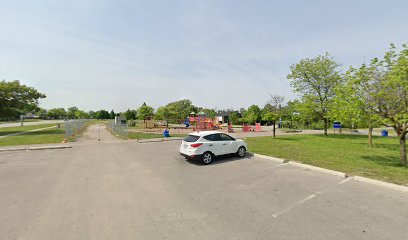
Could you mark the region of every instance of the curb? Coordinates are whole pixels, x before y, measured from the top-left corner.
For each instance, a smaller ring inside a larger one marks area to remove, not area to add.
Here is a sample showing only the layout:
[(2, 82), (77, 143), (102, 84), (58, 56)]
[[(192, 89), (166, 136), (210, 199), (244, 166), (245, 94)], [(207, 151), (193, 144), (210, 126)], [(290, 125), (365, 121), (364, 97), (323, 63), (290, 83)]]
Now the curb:
[(365, 177), (355, 176), (354, 179), (360, 182), (362, 182), (367, 183), (392, 189), (397, 190), (404, 192), (408, 192), (408, 187), (406, 186), (396, 184), (392, 183), (385, 182), (378, 180), (367, 178)]
[(26, 149), (31, 150), (41, 150), (56, 149), (65, 149), (72, 148), (72, 146), (45, 146), (43, 147), (31, 147)]
[(344, 177), (342, 178), (352, 177), (352, 179), (357, 181), (366, 183), (391, 189), (396, 190), (403, 192), (408, 192), (408, 187), (406, 186), (396, 184), (382, 181), (368, 178), (359, 176), (347, 176), (347, 174), (342, 172), (327, 169), (310, 165), (300, 163), (291, 161), (287, 161), (283, 159), (272, 157), (254, 153), (254, 157), (257, 157), (265, 159), (274, 161), (280, 163), (286, 163), (290, 165), (299, 167), (312, 170), (321, 172), (337, 176)]
[(28, 149), (26, 148), (7, 148), (5, 149), (0, 149), (0, 152), (15, 151), (23, 151)]
[(141, 140), (134, 139), (132, 140), (136, 140), (137, 143), (155, 143), (160, 142), (177, 141), (182, 140), (182, 138), (154, 138), (150, 139), (139, 139)]
[(263, 158), (265, 159), (274, 161), (280, 163), (285, 163), (285, 160), (278, 158), (268, 156), (255, 153), (253, 153), (253, 156), (256, 157)]
[(308, 169), (317, 171), (322, 172), (333, 175), (343, 177), (347, 177), (347, 174), (342, 172), (337, 171), (323, 168), (310, 165), (290, 161), (288, 164), (295, 166), (296, 166)]
[(59, 149), (63, 149), (72, 148), (72, 146), (43, 146), (39, 147), (35, 147), (17, 148), (10, 148), (0, 149), (0, 152), (17, 151), (25, 151), (40, 150), (44, 150)]

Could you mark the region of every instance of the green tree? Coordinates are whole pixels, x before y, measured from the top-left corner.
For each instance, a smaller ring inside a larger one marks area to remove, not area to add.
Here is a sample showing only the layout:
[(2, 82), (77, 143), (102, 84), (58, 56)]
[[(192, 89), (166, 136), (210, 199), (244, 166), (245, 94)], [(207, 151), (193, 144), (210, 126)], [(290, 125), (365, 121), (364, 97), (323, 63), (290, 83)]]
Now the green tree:
[(36, 114), (39, 118), (44, 120), (47, 119), (48, 115), (47, 110), (42, 108), (40, 108), (36, 113)]
[(126, 109), (128, 110), (126, 112), (125, 110), (124, 117), (128, 120), (135, 120), (137, 115), (137, 111), (135, 110)]
[(248, 109), (248, 110), (243, 113), (243, 119), (246, 123), (251, 124), (253, 124), (261, 120), (261, 114), (262, 112), (258, 105), (251, 105)]
[(191, 112), (195, 112), (197, 113), (199, 111), (197, 107), (193, 105), (191, 101), (186, 99), (182, 99), (184, 100), (181, 100), (169, 103), (166, 105), (158, 108), (155, 115), (156, 118), (159, 119), (167, 120), (171, 122), (179, 122), (189, 116)]
[(89, 113), (86, 112), (82, 110), (77, 110), (75, 114), (75, 118), (78, 119), (89, 119), (90, 117)]
[(169, 109), (165, 106), (162, 106), (158, 108), (155, 114), (155, 118), (158, 119), (164, 120), (168, 120), (172, 117), (170, 117), (170, 113)]
[(229, 122), (232, 124), (238, 124), (239, 122), (239, 118), (240, 118), (239, 114), (235, 111), (231, 111), (229, 117)]
[(292, 101), (288, 101), (286, 106), (283, 109), (283, 113), (282, 111), (283, 118), (287, 120), (289, 123), (289, 128), (297, 128), (301, 120), (300, 112), (298, 109), (299, 104), (300, 104), (299, 100), (294, 100)]
[(95, 115), (96, 119), (110, 119), (110, 115), (108, 111), (104, 110), (100, 110), (96, 112)]
[(375, 110), (379, 116), (383, 119), (385, 125), (393, 127), (398, 136), (400, 147), (400, 158), (401, 164), (407, 166), (406, 140), (408, 129), (408, 44), (403, 44), (401, 51), (397, 52), (395, 45), (392, 44), (389, 51), (386, 52), (383, 60), (377, 61), (375, 60), (372, 62), (377, 63), (376, 66), (374, 78), (372, 82), (372, 90), (371, 95), (376, 107)]
[(0, 82), (0, 118), (9, 119), (14, 118), (18, 118), (19, 116), (28, 112), (36, 112), (38, 109), (38, 100), (46, 97), (46, 95), (39, 92), (34, 88), (22, 84), (17, 80), (8, 82), (4, 80)]
[(191, 112), (198, 112), (198, 108), (193, 105), (191, 101), (187, 99), (183, 99), (178, 101), (172, 102), (164, 106), (168, 109), (169, 117), (170, 118), (177, 121), (184, 119), (189, 116)]
[(138, 108), (137, 113), (137, 117), (140, 119), (145, 120), (146, 117), (152, 117), (154, 114), (154, 108), (150, 106), (148, 106), (145, 102)]
[(284, 102), (284, 98), (283, 96), (275, 95), (270, 95), (270, 99), (263, 109), (262, 112), (262, 120), (264, 121), (271, 122), (273, 126), (273, 136), (275, 139), (276, 133), (276, 121), (283, 116), (282, 115), (282, 106)]
[(367, 126), (369, 130), (368, 133), (368, 143), (369, 147), (373, 147), (372, 136), (373, 128), (379, 124), (379, 117), (375, 110), (376, 106), (371, 94), (372, 90), (373, 92), (372, 81), (376, 75), (375, 66), (378, 60), (374, 60), (368, 68), (364, 63), (358, 70), (352, 67), (346, 72), (344, 85), (336, 88), (336, 96), (334, 99), (334, 103), (330, 115), (334, 118), (341, 121), (341, 122), (350, 124), (352, 128), (358, 124)]
[(307, 107), (311, 109), (324, 121), (324, 134), (327, 135), (327, 130), (329, 126), (329, 119), (328, 114), (332, 104), (333, 99), (335, 95), (335, 88), (343, 83), (338, 68), (340, 65), (331, 58), (328, 53), (324, 54), (312, 59), (301, 59), (299, 63), (295, 64), (290, 67), (291, 73), (286, 77), (291, 81), (291, 85), (296, 93), (299, 93), (304, 103), (310, 105)]
[(96, 112), (91, 110), (88, 112), (89, 117), (92, 119), (97, 119)]
[(79, 111), (78, 107), (74, 107), (76, 106), (72, 107), (69, 107), (67, 111), (67, 116), (69, 119), (73, 119), (77, 118), (77, 112)]
[(54, 108), (49, 110), (48, 111), (48, 117), (52, 119), (63, 119), (67, 117), (67, 113), (65, 109), (63, 108)]
[(112, 109), (110, 113), (109, 114), (109, 119), (115, 119), (116, 114), (115, 113), (113, 109)]
[(202, 108), (203, 109), (198, 109), (198, 111), (203, 111), (205, 113), (208, 118), (210, 118), (214, 119), (216, 115), (216, 111), (214, 109)]

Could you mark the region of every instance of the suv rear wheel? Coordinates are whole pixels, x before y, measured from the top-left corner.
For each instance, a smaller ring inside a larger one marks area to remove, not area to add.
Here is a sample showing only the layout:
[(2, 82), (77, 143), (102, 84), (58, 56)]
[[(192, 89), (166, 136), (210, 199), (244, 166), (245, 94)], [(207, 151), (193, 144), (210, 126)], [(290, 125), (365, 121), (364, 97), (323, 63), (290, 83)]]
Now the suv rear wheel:
[(202, 156), (202, 162), (207, 165), (208, 163), (209, 165), (212, 161), (213, 157), (212, 153), (208, 152), (205, 152)]

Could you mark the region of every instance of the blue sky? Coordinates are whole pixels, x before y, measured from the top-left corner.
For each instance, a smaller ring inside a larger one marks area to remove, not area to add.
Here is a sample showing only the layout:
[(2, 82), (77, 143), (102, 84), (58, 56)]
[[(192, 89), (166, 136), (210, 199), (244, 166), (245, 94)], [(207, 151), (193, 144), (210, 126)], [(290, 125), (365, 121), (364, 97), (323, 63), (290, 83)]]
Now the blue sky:
[(187, 98), (193, 101), (195, 105), (220, 109), (246, 107), (252, 104), (264, 105), (270, 93), (284, 95), (288, 100), (295, 97), (286, 78), (290, 66), (302, 58), (314, 57), (327, 51), (345, 67), (360, 64), (374, 57), (381, 56), (391, 43), (408, 42), (408, 1), (344, 0), (297, 1), (255, 0), (251, 1), (193, 0), (180, 1), (92, 0), (49, 1), (12, 0), (0, 0), (0, 79), (12, 80), (17, 79), (42, 91), (48, 96), (40, 105), (45, 108), (77, 106), (85, 110), (112, 109), (119, 111), (136, 108), (145, 101), (156, 108), (171, 101)]

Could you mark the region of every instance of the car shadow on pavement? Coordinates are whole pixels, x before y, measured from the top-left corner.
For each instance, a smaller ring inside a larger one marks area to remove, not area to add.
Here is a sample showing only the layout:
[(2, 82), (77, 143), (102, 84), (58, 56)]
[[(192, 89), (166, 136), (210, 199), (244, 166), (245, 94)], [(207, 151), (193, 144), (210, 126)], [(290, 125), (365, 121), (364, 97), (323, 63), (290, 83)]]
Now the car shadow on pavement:
[[(239, 161), (250, 160), (254, 157), (254, 153), (250, 153), (246, 152), (248, 153), (244, 156), (246, 157), (238, 157), (232, 154), (230, 155), (217, 156), (209, 165), (213, 165), (222, 164), (234, 161)], [(188, 163), (200, 166), (207, 166), (199, 160), (184, 159), (188, 162)]]

